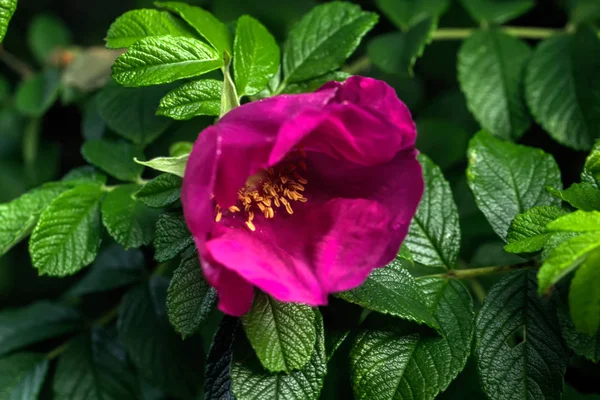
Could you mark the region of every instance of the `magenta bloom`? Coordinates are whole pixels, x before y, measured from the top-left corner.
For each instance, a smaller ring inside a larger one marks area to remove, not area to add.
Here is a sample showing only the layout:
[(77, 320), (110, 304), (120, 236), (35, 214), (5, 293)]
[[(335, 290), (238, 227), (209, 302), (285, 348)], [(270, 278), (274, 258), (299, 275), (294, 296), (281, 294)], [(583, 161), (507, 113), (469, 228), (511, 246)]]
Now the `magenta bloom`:
[(408, 109), (397, 97), (393, 89), (382, 81), (355, 76), (342, 83), (330, 82), (314, 93), (295, 95), (282, 95), (247, 104), (234, 109), (201, 133), (189, 158), (183, 183), (182, 198), (186, 221), (194, 237), (206, 278), (218, 291), (220, 309), (227, 314), (239, 316), (250, 310), (255, 286), (281, 301), (305, 303), (313, 306), (326, 304), (328, 294), (358, 287), (374, 268), (382, 267), (395, 258), (423, 193), (423, 180), (415, 149), (416, 129)]

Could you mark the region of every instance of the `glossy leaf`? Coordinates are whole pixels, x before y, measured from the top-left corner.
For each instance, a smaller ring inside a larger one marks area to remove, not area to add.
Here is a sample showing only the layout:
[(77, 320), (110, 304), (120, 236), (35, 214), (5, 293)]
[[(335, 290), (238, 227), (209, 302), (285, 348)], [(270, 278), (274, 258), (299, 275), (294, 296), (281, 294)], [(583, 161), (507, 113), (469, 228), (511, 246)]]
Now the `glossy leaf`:
[(591, 232), (600, 230), (600, 212), (596, 211), (587, 212), (583, 211), (576, 211), (561, 217), (547, 225), (549, 231), (580, 232)]
[(209, 350), (206, 369), (204, 391), (206, 400), (235, 400), (231, 387), (232, 387), (230, 369), (233, 358), (233, 344), (236, 332), (239, 325), (239, 319), (227, 316), (225, 316), (222, 320), (215, 334)]
[(537, 206), (529, 209), (523, 213), (516, 216), (511, 223), (507, 235), (507, 244), (504, 248), (507, 252), (514, 253), (529, 253), (538, 251), (542, 249), (552, 234), (546, 227), (549, 223), (568, 213), (556, 206)]
[(9, 23), (17, 7), (17, 0), (0, 0), (0, 42), (2, 42), (7, 31)]
[(594, 145), (591, 152), (586, 159), (583, 170), (581, 174), (581, 179), (582, 183), (588, 183), (592, 185), (597, 188), (600, 188), (600, 141), (597, 141)]
[(569, 296), (569, 303), (570, 313), (574, 324), (577, 330), (590, 336), (594, 336), (600, 332), (600, 292), (598, 288), (600, 285), (600, 252), (596, 251), (589, 255), (583, 263), (578, 268), (571, 282)]
[(89, 140), (84, 143), (81, 150), (83, 157), (90, 163), (98, 167), (110, 175), (120, 180), (136, 182), (140, 177), (144, 168), (133, 161), (134, 158), (143, 159), (144, 155), (143, 152), (133, 145), (123, 142), (116, 142), (103, 139)]
[(134, 194), (134, 197), (150, 207), (159, 208), (166, 207), (171, 205), (180, 199), (182, 180), (180, 177), (170, 174), (161, 174), (141, 187), (139, 191)]
[(590, 183), (584, 182), (582, 183), (576, 183), (572, 185), (567, 189), (561, 191), (551, 188), (550, 187), (549, 192), (558, 198), (568, 203), (575, 208), (586, 211), (600, 210), (600, 189)]
[(163, 262), (174, 258), (186, 249), (194, 244), (193, 238), (187, 227), (184, 217), (181, 215), (167, 213), (160, 216), (156, 225), (156, 236), (154, 241), (155, 253), (155, 260)]
[(159, 107), (157, 111), (157, 115), (163, 115), (178, 120), (187, 120), (197, 116), (203, 115), (218, 116), (220, 111), (221, 94), (223, 85), (221, 81), (210, 79), (193, 81), (180, 86), (166, 94), (161, 100)]
[(148, 161), (134, 160), (138, 163), (161, 172), (166, 172), (177, 176), (183, 178), (188, 159), (189, 158), (189, 154), (179, 156), (175, 157), (158, 157)]

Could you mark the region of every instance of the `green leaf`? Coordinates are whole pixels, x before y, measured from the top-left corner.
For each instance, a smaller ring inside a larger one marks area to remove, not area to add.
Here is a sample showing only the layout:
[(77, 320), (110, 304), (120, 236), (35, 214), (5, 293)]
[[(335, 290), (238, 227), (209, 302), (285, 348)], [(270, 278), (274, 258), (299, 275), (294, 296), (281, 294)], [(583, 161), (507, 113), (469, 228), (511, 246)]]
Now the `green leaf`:
[(187, 227), (184, 217), (181, 215), (167, 213), (160, 216), (156, 225), (156, 236), (154, 241), (155, 253), (155, 259), (160, 262), (167, 261), (174, 258), (194, 243), (193, 238)]
[(449, 0), (424, 0), (419, 1), (405, 0), (374, 0), (377, 6), (387, 18), (391, 20), (395, 25), (403, 31), (406, 31), (428, 18), (436, 18), (445, 12), (449, 5)]
[(524, 212), (533, 206), (550, 205), (560, 205), (560, 202), (544, 190), (544, 186), (562, 187), (560, 172), (552, 156), (539, 149), (510, 143), (497, 138), (482, 130), (474, 136), (469, 145), (468, 153), (469, 165), (467, 169), (468, 184), (474, 195), (478, 207), (485, 215), (493, 229), (502, 239), (506, 238), (510, 223), (516, 215)]
[(134, 198), (141, 201), (149, 207), (158, 208), (168, 207), (180, 199), (182, 180), (180, 177), (170, 174), (161, 174), (144, 185), (139, 191), (134, 194)]
[(565, 242), (577, 236), (581, 235), (581, 233), (569, 232), (556, 232), (550, 236), (544, 247), (543, 252), (542, 250), (541, 260), (544, 261), (551, 255), (555, 248), (556, 248)]
[(2, 42), (4, 38), (8, 28), (9, 23), (17, 7), (17, 0), (0, 0), (0, 42)]
[(538, 297), (535, 275), (535, 271), (523, 270), (507, 275), (493, 287), (487, 296), (476, 320), (476, 343), (475, 354), (477, 358), (479, 375), (485, 392), (492, 399), (504, 400), (529, 399), (560, 399), (563, 385), (563, 377), (567, 364), (567, 355), (564, 348), (553, 302)]
[(417, 58), (421, 56), (427, 44), (431, 42), (432, 35), (437, 27), (437, 21), (430, 18), (421, 21), (409, 30), (405, 32), (396, 32), (384, 34), (376, 37), (369, 42), (367, 52), (372, 63), (386, 73), (413, 76), (413, 68)]
[(415, 262), (434, 267), (452, 268), (456, 262), (460, 246), (460, 229), (457, 209), (453, 199), (451, 190), (440, 169), (430, 159), (423, 155), (419, 155), (419, 160), (423, 168), (423, 174), (425, 182), (425, 190), (416, 214), (411, 223), (409, 233), (405, 241), (406, 245), (413, 254)]
[(439, 166), (442, 170), (446, 170), (464, 160), (468, 144), (469, 139), (471, 135), (463, 128), (457, 124), (441, 119), (421, 119), (417, 121), (417, 130), (418, 134), (416, 147), (424, 154), (431, 158), (434, 163)]
[(313, 92), (320, 88), (326, 83), (332, 81), (342, 82), (352, 75), (342, 71), (334, 71), (321, 76), (310, 80), (292, 84), (286, 86), (282, 93), (288, 94), (292, 94), (305, 93)]
[(283, 70), (286, 83), (300, 82), (323, 75), (340, 67), (354, 51), (365, 34), (372, 29), (379, 17), (374, 13), (362, 11), (358, 5), (342, 2), (332, 2), (315, 7), (291, 30), (285, 45), (283, 59)]
[(583, 170), (581, 176), (582, 183), (588, 183), (592, 185), (597, 188), (600, 188), (600, 141), (596, 141), (590, 153), (586, 159)]
[(481, 22), (501, 24), (524, 14), (532, 8), (533, 8), (535, 4), (534, 0), (461, 0), (462, 4), (472, 17), (476, 20)]
[(93, 293), (103, 292), (131, 284), (142, 279), (145, 272), (145, 265), (143, 253), (139, 250), (125, 250), (120, 246), (116, 244), (112, 244), (101, 252), (85, 276), (67, 292), (67, 296), (73, 297), (77, 297)]
[(600, 58), (588, 56), (600, 52), (600, 38), (590, 29), (583, 28), (574, 35), (560, 35), (547, 39), (538, 45), (527, 68), (525, 82), (526, 99), (533, 116), (555, 140), (567, 146), (577, 149), (588, 149), (592, 147), (594, 140), (600, 136), (600, 110), (596, 105), (596, 99), (600, 90)]
[(100, 247), (101, 238), (100, 201), (104, 195), (101, 188), (92, 184), (85, 184), (76, 187), (60, 195), (42, 212), (39, 222), (33, 232), (29, 244), (29, 250), (33, 264), (42, 275), (63, 276), (74, 274), (94, 260)]
[(600, 190), (593, 184), (584, 182), (582, 183), (576, 183), (572, 185), (567, 189), (561, 191), (553, 188), (548, 188), (549, 192), (556, 197), (568, 203), (575, 208), (586, 211), (600, 210)]
[(568, 213), (556, 206), (537, 206), (529, 209), (523, 213), (517, 215), (510, 224), (506, 240), (507, 244), (504, 248), (507, 252), (519, 254), (520, 253), (530, 253), (540, 251), (545, 245), (552, 233), (548, 231), (546, 227), (549, 223), (562, 216)]
[(234, 73), (237, 92), (240, 97), (244, 95), (252, 96), (258, 93), (267, 86), (272, 76), (277, 73), (280, 65), (280, 50), (274, 38), (262, 24), (250, 16), (245, 15), (240, 17), (237, 23), (235, 40), (234, 45)]
[(166, 94), (161, 100), (159, 107), (157, 111), (157, 115), (163, 115), (178, 120), (187, 120), (200, 115), (218, 116), (220, 111), (221, 101), (221, 94), (224, 82), (211, 79), (201, 80), (193, 81), (180, 86)]
[(170, 119), (155, 115), (160, 99), (171, 89), (167, 86), (130, 89), (122, 87), (111, 81), (100, 92), (97, 99), (98, 111), (100, 115), (110, 128), (125, 138), (143, 146), (147, 145), (163, 134), (172, 123)]
[(124, 297), (119, 308), (118, 322), (119, 336), (125, 346), (132, 361), (143, 377), (156, 386), (179, 398), (193, 398), (201, 383), (200, 372), (203, 368), (204, 357), (201, 351), (201, 344), (192, 338), (184, 342), (174, 331), (167, 318), (166, 301), (167, 281), (159, 277), (153, 277), (148, 284), (138, 286), (127, 293)]
[(237, 93), (237, 92), (231, 73), (231, 65), (233, 61), (231, 57), (228, 53), (225, 53), (224, 56), (223, 79), (223, 88), (221, 98), (221, 104), (219, 114), (221, 116), (223, 116), (233, 109), (240, 106), (240, 98)]
[(69, 172), (62, 178), (62, 182), (64, 182), (69, 185), (90, 184), (94, 184), (98, 186), (102, 186), (106, 184), (107, 179), (106, 175), (102, 174), (98, 170), (91, 166), (84, 166), (73, 169)]
[(577, 332), (571, 318), (568, 305), (565, 301), (561, 301), (558, 311), (558, 317), (562, 330), (562, 334), (568, 346), (577, 354), (597, 363), (600, 359), (600, 331), (593, 336)]
[(11, 352), (48, 339), (70, 333), (77, 330), (82, 327), (82, 322), (78, 313), (72, 308), (64, 305), (42, 301), (27, 307), (18, 309), (6, 309), (0, 312), (0, 357)]
[(167, 307), (169, 319), (171, 323), (175, 328), (184, 338), (193, 335), (207, 318), (214, 308), (217, 300), (216, 291), (208, 284), (204, 278), (197, 254), (195, 253), (190, 256), (182, 260), (181, 264), (174, 272), (167, 294)]
[(104, 139), (97, 139), (95, 140), (87, 140), (82, 147), (81, 151), (84, 158), (90, 163), (98, 167), (119, 180), (135, 182), (139, 180), (144, 168), (133, 161), (134, 158), (143, 159), (144, 155), (143, 152), (133, 145), (123, 142), (117, 142)]
[(106, 47), (114, 49), (129, 47), (138, 41), (147, 37), (156, 36), (171, 36), (176, 37), (180, 36), (192, 38), (196, 36), (187, 25), (172, 15), (168, 12), (151, 9), (140, 9), (126, 12), (118, 18), (111, 25), (108, 31), (106, 39)]
[(418, 281), (425, 294), (428, 306), (438, 322), (442, 334), (440, 335), (406, 321), (389, 319), (376, 315), (369, 317), (357, 337), (350, 354), (352, 384), (356, 400), (395, 399), (413, 399), (417, 400), (432, 399), (439, 393), (445, 389), (464, 367), (471, 349), (474, 326), (473, 304), (470, 294), (460, 282), (453, 280), (448, 281), (436, 278), (425, 278)]
[(60, 184), (51, 183), (33, 190), (10, 202), (11, 203), (0, 204), (0, 219), (2, 222), (0, 225), (0, 256), (4, 254), (19, 242), (31, 233), (37, 222), (40, 215), (47, 205), (51, 203), (55, 198), (68, 189), (68, 186)]
[(90, 335), (83, 335), (76, 338), (71, 341), (63, 354), (59, 358), (53, 384), (54, 398), (58, 400), (103, 399), (140, 399), (138, 382), (136, 377), (129, 367), (126, 351), (120, 343), (107, 332), (100, 328), (94, 328)]
[(394, 260), (388, 266), (374, 270), (363, 284), (356, 289), (338, 294), (338, 297), (367, 309), (384, 314), (389, 314), (404, 319), (413, 321), (419, 324), (424, 324), (435, 329), (439, 329), (438, 323), (429, 310), (423, 293), (417, 282), (402, 265), (400, 261)]
[(215, 48), (221, 57), (225, 51), (232, 55), (231, 41), (231, 36), (228, 27), (208, 12), (199, 7), (189, 5), (182, 2), (167, 1), (165, 2), (154, 2), (158, 7), (166, 9), (177, 14), (191, 26)]
[(222, 67), (223, 62), (218, 53), (213, 49), (199, 40), (185, 37), (163, 36), (159, 37), (149, 37), (141, 40), (132, 45), (125, 54), (119, 56), (113, 65), (113, 71), (112, 76), (115, 81), (123, 86), (134, 87), (155, 85), (173, 82), (177, 80), (198, 76)]
[(539, 291), (542, 294), (573, 270), (586, 260), (590, 253), (600, 247), (600, 231), (595, 231), (571, 238), (561, 244), (549, 253), (538, 273)]
[(597, 1), (593, 0), (570, 0), (568, 3), (569, 7), (571, 23), (575, 24), (575, 25), (587, 22), (592, 22), (600, 18), (600, 5)]
[(57, 49), (63, 49), (72, 44), (72, 35), (65, 23), (54, 15), (44, 14), (39, 14), (34, 17), (28, 30), (28, 34), (27, 38), (28, 44), (37, 61), (41, 65), (48, 63), (50, 55)]
[(45, 72), (35, 74), (21, 82), (16, 89), (15, 100), (16, 107), (18, 111), (27, 116), (34, 117), (40, 117), (49, 109), (58, 97), (60, 86), (60, 73), (58, 69), (51, 68), (44, 71)]
[(154, 231), (158, 217), (159, 211), (151, 208), (133, 198), (133, 194), (139, 190), (140, 186), (135, 184), (126, 185), (120, 186), (108, 193), (102, 205), (102, 222), (113, 239), (126, 248), (135, 248), (152, 243), (154, 236)]
[(231, 367), (232, 387), (236, 400), (318, 400), (327, 370), (326, 355), (324, 337), (323, 319), (319, 311), (313, 311), (316, 315), (314, 321), (316, 333), (316, 343), (309, 361), (301, 370), (292, 372), (288, 374), (281, 373), (277, 374), (270, 373), (263, 369), (252, 348), (243, 335), (239, 334), (234, 343), (234, 359)]
[(135, 161), (140, 164), (156, 170), (158, 171), (165, 172), (175, 175), (182, 178), (184, 177), (185, 170), (189, 156), (189, 154), (179, 156), (175, 157), (158, 157), (153, 159), (149, 161), (141, 161), (136, 159)]
[(574, 324), (577, 330), (590, 336), (594, 336), (599, 332), (600, 324), (600, 292), (597, 287), (600, 287), (600, 251), (594, 251), (582, 263), (576, 272), (571, 282), (569, 296), (569, 303), (570, 313)]
[(580, 232), (600, 231), (600, 212), (596, 211), (587, 212), (583, 211), (575, 211), (577, 212), (570, 213), (552, 222), (547, 225), (548, 230), (553, 231)]
[(458, 57), (458, 78), (463, 92), (467, 99), (467, 105), (477, 120), (485, 130), (499, 137), (509, 140), (518, 140), (531, 124), (531, 119), (524, 100), (523, 91), (523, 72), (526, 64), (531, 54), (530, 48), (521, 40), (493, 30), (482, 30), (474, 33), (462, 44)]
[(0, 359), (0, 399), (12, 400), (13, 399), (37, 399), (42, 389), (43, 384), (48, 371), (49, 361), (42, 355), (30, 353), (19, 353)]
[(241, 318), (242, 324), (247, 337), (255, 351), (264, 368), (271, 372), (285, 371), (289, 373), (303, 368), (311, 359), (317, 338), (317, 334), (315, 326), (315, 311), (309, 306), (298, 304), (280, 302), (261, 292), (256, 295), (251, 310)]
[(204, 389), (205, 395), (205, 400), (235, 400), (234, 396), (231, 389), (231, 380), (230, 369), (233, 358), (233, 344), (236, 332), (239, 325), (239, 319), (233, 317), (225, 316), (222, 320), (215, 334), (211, 344), (207, 360)]

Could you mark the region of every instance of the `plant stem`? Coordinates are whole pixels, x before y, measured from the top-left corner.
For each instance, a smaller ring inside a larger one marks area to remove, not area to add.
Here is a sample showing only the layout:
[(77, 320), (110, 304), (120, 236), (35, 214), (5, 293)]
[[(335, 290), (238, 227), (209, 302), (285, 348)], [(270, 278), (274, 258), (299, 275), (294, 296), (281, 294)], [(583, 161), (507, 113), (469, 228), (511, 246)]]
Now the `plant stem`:
[[(514, 36), (526, 39), (544, 39), (563, 31), (558, 29), (530, 27), (518, 27), (507, 26), (503, 27), (500, 27), (499, 30), (511, 36)], [(440, 28), (433, 33), (432, 40), (450, 40), (463, 39), (468, 37), (475, 31), (479, 30), (479, 28)]]
[(460, 269), (450, 270), (444, 273), (438, 274), (428, 275), (417, 278), (434, 277), (449, 279), (470, 279), (488, 275), (513, 271), (525, 268), (534, 268), (535, 266), (528, 262), (527, 263), (515, 264), (516, 265), (495, 266), (478, 268), (468, 269)]

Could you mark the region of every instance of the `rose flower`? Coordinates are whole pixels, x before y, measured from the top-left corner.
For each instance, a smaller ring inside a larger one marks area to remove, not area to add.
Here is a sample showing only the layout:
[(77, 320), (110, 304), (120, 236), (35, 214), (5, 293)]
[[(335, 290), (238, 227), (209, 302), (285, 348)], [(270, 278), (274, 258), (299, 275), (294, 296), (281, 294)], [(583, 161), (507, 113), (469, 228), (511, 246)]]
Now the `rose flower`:
[(302, 303), (314, 306), (327, 304), (328, 294), (352, 289), (362, 284), (374, 268), (382, 267), (395, 258), (423, 193), (423, 176), (415, 148), (416, 130), (409, 111), (390, 86), (379, 80), (355, 76), (342, 83), (330, 82), (314, 93), (276, 96), (237, 107), (201, 133), (189, 157), (182, 188), (182, 199), (186, 221), (194, 238), (206, 279), (218, 292), (220, 310), (237, 317), (250, 310), (255, 286), (280, 301)]

